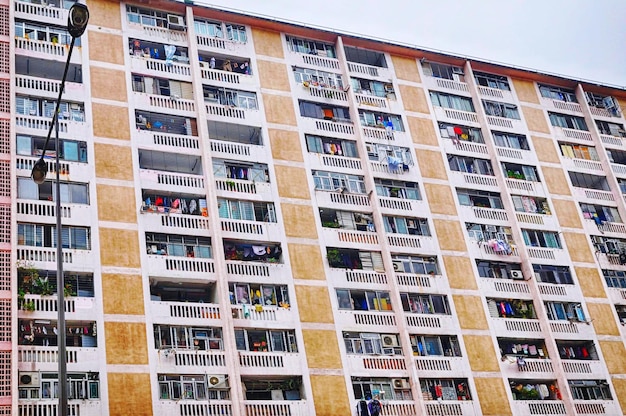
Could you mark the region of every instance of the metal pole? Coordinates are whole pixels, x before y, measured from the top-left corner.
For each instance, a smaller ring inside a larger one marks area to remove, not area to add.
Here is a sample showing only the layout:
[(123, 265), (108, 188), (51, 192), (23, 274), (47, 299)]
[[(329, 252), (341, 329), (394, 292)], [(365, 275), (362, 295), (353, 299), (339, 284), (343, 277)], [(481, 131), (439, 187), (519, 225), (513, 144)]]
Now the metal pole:
[(60, 179), (60, 169), (59, 126), (58, 119), (59, 113), (53, 115), (57, 119), (55, 123), (55, 143), (56, 155), (55, 159), (56, 179), (55, 213), (56, 217), (56, 249), (57, 271), (57, 295), (58, 321), (57, 326), (58, 332), (57, 336), (58, 340), (58, 369), (59, 391), (59, 407), (58, 412), (59, 416), (67, 416), (68, 406), (66, 345), (66, 329), (64, 297), (64, 279), (63, 268), (62, 245), (61, 204)]

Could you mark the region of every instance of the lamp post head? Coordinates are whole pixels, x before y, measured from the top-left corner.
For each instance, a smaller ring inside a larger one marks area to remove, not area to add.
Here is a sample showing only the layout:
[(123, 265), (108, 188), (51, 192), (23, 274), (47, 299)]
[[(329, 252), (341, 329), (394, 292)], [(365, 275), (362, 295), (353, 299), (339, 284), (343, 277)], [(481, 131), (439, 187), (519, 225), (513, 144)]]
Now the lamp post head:
[(39, 185), (44, 184), (48, 170), (47, 163), (41, 157), (34, 165), (31, 172), (31, 177), (34, 182)]
[(87, 6), (83, 4), (78, 3), (74, 3), (69, 11), (68, 18), (68, 22), (67, 27), (68, 31), (73, 38), (77, 38), (81, 36), (85, 31), (88, 23), (89, 17), (89, 12)]

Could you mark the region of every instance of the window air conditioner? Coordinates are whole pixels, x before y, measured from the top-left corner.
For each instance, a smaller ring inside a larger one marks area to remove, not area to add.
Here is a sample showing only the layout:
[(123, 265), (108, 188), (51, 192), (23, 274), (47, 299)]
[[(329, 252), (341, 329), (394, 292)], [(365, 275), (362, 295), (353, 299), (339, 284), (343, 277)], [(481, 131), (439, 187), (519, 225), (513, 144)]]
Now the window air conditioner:
[(212, 376), (208, 376), (208, 382), (209, 388), (228, 388), (226, 376), (222, 375), (214, 375)]
[(382, 341), (383, 347), (387, 348), (390, 347), (397, 347), (398, 345), (397, 337), (392, 335), (382, 335)]
[(408, 380), (402, 379), (391, 379), (394, 389), (409, 389), (410, 387)]
[(514, 279), (519, 280), (523, 280), (524, 278), (523, 274), (521, 270), (512, 270), (511, 273), (511, 278)]
[(403, 262), (399, 261), (393, 261), (393, 270), (396, 272), (404, 272), (404, 266)]
[(186, 26), (185, 25), (184, 20), (182, 16), (168, 14), (167, 17), (168, 24), (168, 28), (174, 30), (184, 30)]
[(19, 374), (19, 386), (39, 387), (39, 373), (35, 372), (24, 372)]

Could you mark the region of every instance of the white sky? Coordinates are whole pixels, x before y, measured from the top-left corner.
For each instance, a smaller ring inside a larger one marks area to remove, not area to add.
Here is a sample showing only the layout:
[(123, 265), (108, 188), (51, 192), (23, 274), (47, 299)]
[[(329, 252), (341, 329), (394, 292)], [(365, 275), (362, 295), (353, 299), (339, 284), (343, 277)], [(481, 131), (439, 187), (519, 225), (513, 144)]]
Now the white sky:
[(432, 49), (544, 71), (626, 87), (626, 0), (361, 0), (196, 0), (196, 4), (205, 4), (287, 20), (406, 43)]

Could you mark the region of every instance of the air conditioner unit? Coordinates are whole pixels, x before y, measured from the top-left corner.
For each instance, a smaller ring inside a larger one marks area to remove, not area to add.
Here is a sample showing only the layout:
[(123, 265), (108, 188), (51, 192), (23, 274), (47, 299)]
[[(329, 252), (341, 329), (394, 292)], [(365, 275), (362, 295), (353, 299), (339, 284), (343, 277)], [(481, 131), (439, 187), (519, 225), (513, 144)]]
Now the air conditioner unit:
[(217, 389), (218, 388), (228, 388), (228, 386), (227, 379), (225, 375), (212, 375), (207, 377), (208, 381), (208, 387)]
[(394, 355), (395, 353), (395, 352), (394, 348), (383, 348), (382, 351), (383, 355)]
[(404, 272), (404, 265), (402, 261), (393, 261), (393, 270), (397, 272)]
[(168, 27), (169, 29), (178, 30), (184, 30), (186, 27), (184, 22), (184, 18), (181, 16), (168, 14), (167, 17)]
[(410, 389), (410, 383), (407, 381), (409, 380), (401, 379), (391, 379), (394, 389)]
[(511, 277), (512, 279), (523, 280), (524, 278), (523, 274), (521, 270), (512, 270), (511, 273)]
[(397, 347), (398, 345), (397, 337), (393, 335), (382, 335), (382, 341), (383, 347)]
[(23, 372), (19, 374), (19, 386), (22, 387), (38, 387), (40, 379), (39, 378), (39, 373), (35, 372)]

